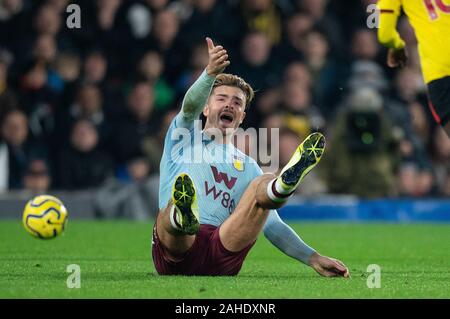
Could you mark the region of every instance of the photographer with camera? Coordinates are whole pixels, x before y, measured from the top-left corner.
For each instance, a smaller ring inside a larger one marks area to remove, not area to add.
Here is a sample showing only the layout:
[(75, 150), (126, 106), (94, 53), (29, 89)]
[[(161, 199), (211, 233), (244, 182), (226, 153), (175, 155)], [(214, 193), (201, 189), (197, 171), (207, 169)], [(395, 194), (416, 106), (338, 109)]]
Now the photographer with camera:
[(352, 92), (351, 92), (337, 117), (331, 136), (330, 150), (324, 158), (326, 165), (325, 173), (330, 192), (337, 193), (353, 194), (364, 198), (389, 197), (395, 195), (396, 176), (395, 172), (400, 159), (400, 154), (398, 144), (402, 137), (403, 133), (402, 129), (393, 125), (384, 108), (383, 98), (378, 91), (370, 87), (355, 88)]

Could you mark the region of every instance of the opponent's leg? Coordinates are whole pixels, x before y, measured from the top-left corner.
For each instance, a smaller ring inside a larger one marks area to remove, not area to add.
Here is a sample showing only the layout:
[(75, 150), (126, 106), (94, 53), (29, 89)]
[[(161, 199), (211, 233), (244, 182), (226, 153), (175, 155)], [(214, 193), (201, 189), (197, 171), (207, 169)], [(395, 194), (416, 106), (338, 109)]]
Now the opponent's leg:
[(448, 123), (443, 126), (445, 127), (443, 127), (449, 138), (450, 138), (450, 120)]
[(250, 183), (240, 200), (235, 210), (227, 220), (221, 225), (219, 234), (222, 244), (230, 251), (240, 251), (256, 240), (258, 235), (262, 229), (267, 218), (269, 210), (281, 207), (300, 184), (304, 178), (320, 160), (325, 146), (325, 137), (320, 133), (313, 133), (304, 140), (293, 155), (290, 161), (283, 169), (278, 177), (272, 174), (265, 174), (260, 176)]
[(191, 247), (195, 240), (195, 235), (198, 231), (199, 227), (199, 215), (195, 187), (190, 177), (186, 174), (180, 174), (176, 179), (173, 185), (172, 192), (172, 199), (168, 206), (159, 213), (156, 222), (156, 229), (159, 239), (173, 259), (185, 252)]

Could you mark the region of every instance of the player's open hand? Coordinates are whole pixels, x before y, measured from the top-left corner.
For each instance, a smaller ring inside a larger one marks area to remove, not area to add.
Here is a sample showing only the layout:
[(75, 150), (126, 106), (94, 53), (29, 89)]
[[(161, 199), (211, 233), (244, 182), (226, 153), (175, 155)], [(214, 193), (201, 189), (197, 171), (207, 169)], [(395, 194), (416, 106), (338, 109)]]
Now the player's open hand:
[(387, 61), (387, 65), (392, 68), (398, 67), (402, 68), (405, 66), (408, 59), (408, 55), (405, 47), (401, 49), (390, 49), (388, 50)]
[(309, 262), (311, 267), (317, 272), (321, 275), (327, 277), (342, 277), (349, 278), (350, 276), (348, 268), (340, 261), (336, 259), (324, 256), (317, 253), (313, 253), (313, 254), (310, 258)]
[(208, 75), (212, 76), (216, 76), (224, 71), (224, 70), (230, 63), (227, 52), (221, 45), (215, 46), (212, 40), (207, 36), (206, 40), (208, 47), (209, 58), (209, 62), (206, 68)]

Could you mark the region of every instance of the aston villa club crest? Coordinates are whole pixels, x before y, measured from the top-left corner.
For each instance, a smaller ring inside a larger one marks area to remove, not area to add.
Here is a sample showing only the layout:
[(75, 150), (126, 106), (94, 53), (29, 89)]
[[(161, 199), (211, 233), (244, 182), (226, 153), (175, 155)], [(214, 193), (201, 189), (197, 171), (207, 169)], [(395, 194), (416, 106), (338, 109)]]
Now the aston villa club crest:
[(239, 171), (243, 171), (244, 169), (244, 160), (241, 158), (237, 156), (233, 156), (233, 165), (235, 169)]

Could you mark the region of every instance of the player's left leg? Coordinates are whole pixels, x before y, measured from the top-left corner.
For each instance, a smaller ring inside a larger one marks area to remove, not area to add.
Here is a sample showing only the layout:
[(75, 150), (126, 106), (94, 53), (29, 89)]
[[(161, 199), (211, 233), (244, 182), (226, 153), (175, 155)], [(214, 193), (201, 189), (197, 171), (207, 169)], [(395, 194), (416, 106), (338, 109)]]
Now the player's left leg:
[(325, 146), (325, 137), (320, 133), (313, 133), (305, 139), (305, 140), (298, 148), (287, 165), (283, 169), (278, 177), (273, 174), (265, 174), (260, 176), (250, 183), (240, 200), (235, 210), (230, 216), (221, 226), (219, 232), (221, 241), (225, 248), (230, 251), (237, 252), (242, 250), (255, 241), (263, 227), (267, 218), (270, 209), (275, 209), (284, 205), (289, 197), (301, 183), (303, 179), (320, 160)]
[(450, 121), (445, 125), (443, 126), (445, 127), (443, 127), (449, 138), (450, 138)]
[(429, 108), (434, 118), (438, 124), (440, 124), (450, 138), (450, 76), (446, 76), (432, 81), (428, 83)]

